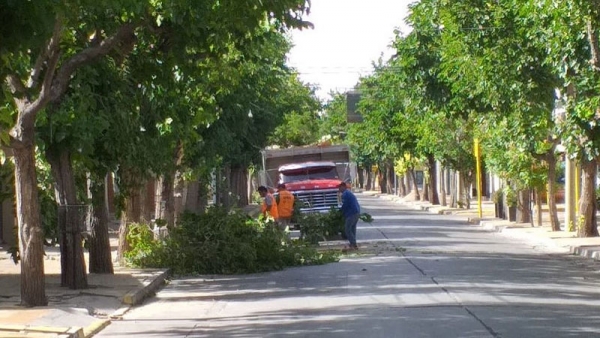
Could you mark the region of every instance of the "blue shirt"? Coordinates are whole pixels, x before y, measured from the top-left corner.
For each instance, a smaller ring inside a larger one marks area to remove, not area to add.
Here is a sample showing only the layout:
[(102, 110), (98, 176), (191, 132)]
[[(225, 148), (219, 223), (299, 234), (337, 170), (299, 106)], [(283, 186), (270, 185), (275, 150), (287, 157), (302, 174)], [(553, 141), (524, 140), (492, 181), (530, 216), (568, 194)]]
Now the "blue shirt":
[(349, 190), (345, 190), (341, 196), (342, 203), (341, 210), (345, 218), (353, 216), (360, 213), (360, 206), (354, 194)]

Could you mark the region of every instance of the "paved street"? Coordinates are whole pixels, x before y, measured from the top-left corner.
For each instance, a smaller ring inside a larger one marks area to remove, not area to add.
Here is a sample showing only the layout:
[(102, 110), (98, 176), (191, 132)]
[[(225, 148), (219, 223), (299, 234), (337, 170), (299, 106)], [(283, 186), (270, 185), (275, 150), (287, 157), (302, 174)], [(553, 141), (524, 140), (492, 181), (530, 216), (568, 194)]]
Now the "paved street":
[(122, 321), (115, 321), (96, 337), (446, 337), (468, 338), (473, 337), (600, 337), (600, 279), (597, 262), (534, 248), (527, 244), (465, 223), (464, 217), (435, 215), (410, 209), (380, 198), (359, 195), (362, 207), (376, 219), (372, 224), (359, 223), (359, 244), (372, 254), (356, 255), (330, 265), (288, 269), (284, 271), (244, 276), (211, 276), (175, 280), (144, 305), (129, 312)]

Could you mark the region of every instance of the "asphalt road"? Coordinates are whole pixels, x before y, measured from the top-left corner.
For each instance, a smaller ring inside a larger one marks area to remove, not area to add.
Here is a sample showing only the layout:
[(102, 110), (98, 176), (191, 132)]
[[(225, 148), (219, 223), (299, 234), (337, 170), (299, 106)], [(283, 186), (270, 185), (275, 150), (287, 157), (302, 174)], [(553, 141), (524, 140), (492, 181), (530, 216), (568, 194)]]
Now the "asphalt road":
[(144, 305), (129, 312), (122, 321), (114, 322), (96, 337), (410, 337), (455, 337), (459, 338), (482, 337), (600, 337), (600, 277), (597, 264), (588, 260), (540, 250), (515, 240), (468, 225), (459, 217), (434, 215), (421, 211), (416, 211), (382, 199), (359, 195), (361, 206), (376, 219), (372, 224), (359, 223), (359, 244), (374, 254), (349, 257), (331, 265), (296, 268), (270, 273), (241, 276), (210, 276), (175, 280)]

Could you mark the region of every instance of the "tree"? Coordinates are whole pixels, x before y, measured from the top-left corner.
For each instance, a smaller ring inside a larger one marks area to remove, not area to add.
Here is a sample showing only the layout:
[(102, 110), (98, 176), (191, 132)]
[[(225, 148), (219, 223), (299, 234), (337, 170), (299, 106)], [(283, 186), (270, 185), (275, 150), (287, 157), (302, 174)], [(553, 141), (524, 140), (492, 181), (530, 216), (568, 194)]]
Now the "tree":
[[(260, 55), (261, 58), (245, 57), (244, 62), (235, 65), (240, 82), (230, 87), (228, 91), (216, 96), (216, 103), (223, 114), (201, 134), (205, 144), (199, 153), (204, 157), (216, 157), (220, 160), (213, 162), (219, 175), (224, 178), (223, 195), (217, 200), (227, 207), (248, 205), (248, 175), (251, 165), (260, 166), (260, 150), (272, 142), (299, 145), (319, 139), (315, 132), (318, 126), (314, 118), (319, 105), (314, 95), (314, 90), (300, 81), (293, 69), (289, 69), (285, 64), (285, 57), (291, 45), (285, 36), (275, 32), (266, 32), (262, 35), (263, 43), (253, 47), (245, 46), (249, 55)], [(311, 134), (298, 126), (289, 133), (278, 133), (276, 127), (281, 131), (293, 127), (285, 123), (301, 115), (308, 117), (308, 130), (313, 129)]]
[(365, 148), (361, 140), (362, 136), (362, 131), (360, 126), (355, 126), (347, 122), (347, 102), (345, 93), (332, 92), (329, 94), (331, 98), (324, 106), (320, 128), (322, 137), (327, 137), (334, 144), (347, 143), (350, 147), (353, 161), (357, 162), (357, 169), (358, 179), (357, 186), (363, 189), (370, 190), (373, 188), (373, 176), (372, 167), (376, 162)]
[[(450, 105), (453, 109), (461, 106), (463, 111), (472, 112), (495, 119), (509, 116), (515, 120), (506, 124), (511, 130), (503, 130), (511, 135), (520, 135), (506, 141), (527, 152), (527, 156), (513, 157), (524, 159), (531, 156), (549, 161), (549, 169), (555, 161), (553, 147), (544, 146), (549, 140), (555, 145), (557, 140), (553, 136), (552, 112), (555, 100), (554, 90), (560, 84), (556, 71), (546, 63), (538, 62), (546, 56), (546, 44), (539, 44), (539, 22), (528, 14), (530, 3), (511, 1), (491, 5), (473, 1), (441, 5), (436, 1), (426, 1), (419, 5), (433, 10), (437, 21), (434, 25), (436, 30), (440, 32), (443, 43), (440, 48), (443, 59), (441, 76), (451, 85), (452, 97)], [(526, 161), (511, 168), (504, 167), (503, 173), (510, 171), (511, 180), (518, 181), (521, 188), (528, 189), (535, 180), (529, 164)], [(554, 228), (558, 227), (555, 206), (550, 205)], [(530, 175), (523, 175), (523, 169), (528, 166)], [(528, 209), (529, 203), (524, 203), (523, 208)], [(554, 181), (549, 182), (551, 189)], [(529, 195), (524, 189), (523, 195)], [(524, 215), (530, 214), (525, 210)]]
[[(579, 160), (582, 170), (582, 182), (577, 229), (578, 235), (582, 237), (598, 236), (596, 217), (595, 186), (597, 171), (597, 162), (600, 146), (600, 126), (598, 122), (599, 93), (597, 85), (600, 79), (600, 70), (598, 32), (600, 28), (600, 14), (596, 1), (578, 1), (554, 4), (548, 1), (541, 1), (530, 5), (529, 9), (533, 16), (546, 24), (541, 28), (543, 40), (548, 47), (545, 62), (552, 66), (561, 77), (567, 112), (560, 122), (563, 143), (567, 146), (569, 156)], [(541, 5), (540, 10), (534, 10), (535, 4)]]
[[(21, 18), (27, 16), (25, 32), (11, 29), (3, 38), (9, 42), (2, 48), (0, 58), (3, 63), (0, 72), (4, 77), (16, 115), (8, 110), (3, 120), (7, 121), (14, 117), (5, 130), (10, 132), (3, 137), (14, 157), (16, 182), (17, 216), (19, 227), (22, 272), (21, 287), (21, 302), (28, 306), (46, 305), (47, 301), (44, 290), (43, 259), (43, 243), (41, 232), (34, 157), (35, 135), (34, 127), (38, 114), (51, 102), (59, 102), (67, 89), (72, 76), (80, 67), (94, 62), (110, 54), (123, 60), (135, 47), (137, 32), (144, 31), (152, 32), (162, 37), (165, 45), (177, 38), (199, 47), (193, 52), (219, 51), (268, 19), (278, 27), (306, 25), (300, 18), (308, 6), (303, 0), (246, 2), (225, 2), (188, 5), (186, 0), (181, 0), (174, 3), (153, 2), (129, 2), (73, 0), (60, 2), (46, 1), (34, 4), (17, 2), (3, 3), (2, 13), (8, 17)], [(79, 37), (91, 37), (86, 40)]]
[(304, 84), (299, 79), (292, 79), (291, 85), (296, 89), (292, 89), (289, 93), (294, 95), (295, 99), (294, 105), (298, 106), (294, 110), (284, 115), (284, 120), (282, 124), (275, 129), (269, 139), (269, 143), (286, 148), (292, 146), (301, 146), (313, 144), (319, 141), (320, 137), (320, 121), (319, 112), (321, 109), (321, 105), (315, 93), (315, 88)]

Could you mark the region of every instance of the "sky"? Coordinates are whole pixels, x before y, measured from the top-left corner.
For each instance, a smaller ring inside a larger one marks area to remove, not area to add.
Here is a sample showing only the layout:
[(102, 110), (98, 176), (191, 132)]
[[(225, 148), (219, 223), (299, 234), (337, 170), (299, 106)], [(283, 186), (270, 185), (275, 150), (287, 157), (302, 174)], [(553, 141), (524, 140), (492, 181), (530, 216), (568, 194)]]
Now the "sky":
[(409, 33), (409, 28), (403, 23), (408, 11), (408, 5), (415, 0), (312, 0), (311, 12), (305, 19), (314, 24), (314, 29), (296, 30), (292, 32), (293, 47), (288, 57), (288, 64), (298, 70), (301, 79), (305, 82), (316, 85), (320, 88), (317, 93), (320, 98), (328, 99), (330, 90), (344, 92), (353, 88), (361, 75), (367, 75), (372, 68), (371, 64), (383, 54), (384, 60), (389, 58), (394, 53), (389, 46), (394, 37), (394, 29), (398, 28), (404, 33)]

